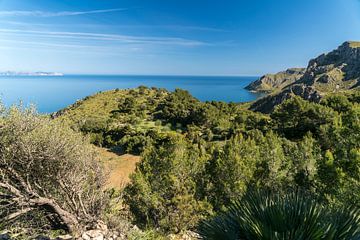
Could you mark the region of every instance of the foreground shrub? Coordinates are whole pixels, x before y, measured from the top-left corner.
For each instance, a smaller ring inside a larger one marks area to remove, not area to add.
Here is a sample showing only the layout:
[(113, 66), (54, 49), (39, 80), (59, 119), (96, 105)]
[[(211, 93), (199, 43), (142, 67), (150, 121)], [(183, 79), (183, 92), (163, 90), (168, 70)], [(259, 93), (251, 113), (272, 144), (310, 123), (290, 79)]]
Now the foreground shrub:
[(289, 240), (293, 239), (300, 240), (306, 240), (310, 239), (315, 240), (321, 239), (334, 240), (354, 240), (360, 238), (360, 213), (359, 209), (343, 209), (333, 210), (319, 204), (313, 199), (304, 195), (300, 192), (284, 195), (261, 192), (249, 192), (240, 200), (232, 204), (228, 209), (228, 211), (220, 214), (212, 220), (202, 222), (197, 229), (202, 239), (211, 240), (219, 239), (228, 240), (237, 240), (235, 239), (254, 240), (260, 239)]
[(102, 190), (104, 179), (102, 169), (96, 159), (96, 155), (92, 147), (83, 136), (56, 122), (38, 115), (32, 109), (22, 110), (15, 107), (8, 110), (1, 111), (0, 122), (0, 215), (1, 222), (0, 228), (14, 227), (18, 224), (41, 228), (62, 229), (76, 233), (86, 226), (96, 222), (104, 204)]

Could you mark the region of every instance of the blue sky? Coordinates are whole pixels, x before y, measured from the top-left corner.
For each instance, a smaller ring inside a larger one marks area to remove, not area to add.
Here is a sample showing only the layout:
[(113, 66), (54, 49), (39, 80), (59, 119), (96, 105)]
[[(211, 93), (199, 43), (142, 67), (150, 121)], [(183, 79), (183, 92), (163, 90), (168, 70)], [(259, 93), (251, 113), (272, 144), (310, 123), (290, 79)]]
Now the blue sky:
[(309, 59), (333, 49), (346, 40), (360, 40), (360, 0), (195, 0), (57, 0), (0, 0), (0, 71), (10, 70), (19, 71), (52, 71), (68, 73), (111, 74), (218, 75), (260, 75), (265, 73), (279, 71), (289, 67), (306, 66)]

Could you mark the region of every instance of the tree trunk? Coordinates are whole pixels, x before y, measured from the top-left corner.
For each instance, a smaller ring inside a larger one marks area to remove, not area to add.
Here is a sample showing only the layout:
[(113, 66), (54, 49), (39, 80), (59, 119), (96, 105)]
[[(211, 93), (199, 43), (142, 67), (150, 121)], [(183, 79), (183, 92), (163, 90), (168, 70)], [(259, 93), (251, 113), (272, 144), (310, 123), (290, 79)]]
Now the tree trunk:
[(78, 220), (74, 215), (67, 211), (61, 208), (57, 203), (50, 199), (46, 198), (36, 198), (30, 200), (30, 204), (34, 206), (35, 207), (41, 207), (45, 209), (49, 212), (57, 214), (60, 218), (62, 222), (71, 233), (77, 233), (80, 229), (80, 225)]
[(41, 197), (28, 199), (24, 195), (30, 195), (36, 196), (36, 194), (31, 192), (27, 192), (27, 193), (23, 195), (18, 189), (7, 183), (0, 182), (0, 187), (4, 188), (16, 196), (17, 202), (22, 209), (20, 209), (14, 213), (10, 214), (6, 219), (8, 221), (18, 217), (34, 209), (38, 208), (42, 208), (51, 213), (55, 213), (60, 219), (62, 223), (67, 229), (69, 231), (73, 233), (77, 233), (80, 229), (80, 225), (78, 220), (76, 216), (65, 210), (60, 207), (54, 200), (47, 198)]

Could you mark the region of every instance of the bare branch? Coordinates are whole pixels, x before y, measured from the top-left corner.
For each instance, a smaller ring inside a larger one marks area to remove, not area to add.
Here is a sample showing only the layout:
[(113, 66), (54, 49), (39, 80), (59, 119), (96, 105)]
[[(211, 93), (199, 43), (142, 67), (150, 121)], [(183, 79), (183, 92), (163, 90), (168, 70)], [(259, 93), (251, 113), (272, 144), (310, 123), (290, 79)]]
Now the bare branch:
[[(32, 213), (36, 216), (44, 216), (42, 220), (47, 219), (52, 222), (57, 222), (61, 225), (65, 224), (68, 229), (75, 232), (83, 228), (92, 220), (97, 220), (103, 205), (103, 172), (96, 158), (93, 148), (83, 136), (58, 122), (39, 116), (30, 111), (13, 108), (2, 115), (0, 125), (0, 197), (4, 197), (5, 201), (0, 201), (1, 217), (5, 222), (20, 222), (22, 217)], [(32, 221), (39, 221), (35, 217)]]
[(10, 214), (6, 217), (5, 217), (4, 221), (11, 221), (22, 215), (27, 213), (32, 210), (34, 209), (29, 207), (27, 208), (21, 209), (15, 212)]

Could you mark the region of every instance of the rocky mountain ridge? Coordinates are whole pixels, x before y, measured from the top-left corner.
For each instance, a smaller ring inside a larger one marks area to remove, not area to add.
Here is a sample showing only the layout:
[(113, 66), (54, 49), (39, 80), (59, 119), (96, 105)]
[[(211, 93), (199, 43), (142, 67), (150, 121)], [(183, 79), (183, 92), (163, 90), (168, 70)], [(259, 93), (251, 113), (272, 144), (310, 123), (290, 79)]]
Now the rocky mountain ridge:
[(271, 113), (275, 106), (290, 98), (295, 95), (300, 96), (305, 99), (310, 101), (319, 102), (326, 94), (349, 91), (355, 91), (360, 89), (360, 42), (351, 42), (349, 41), (344, 43), (336, 49), (326, 54), (323, 54), (309, 61), (309, 63), (302, 77), (285, 87), (279, 92), (271, 94), (265, 97), (260, 99), (251, 105), (250, 109), (265, 113)]
[(273, 91), (277, 89), (281, 89), (290, 84), (293, 83), (301, 78), (305, 72), (305, 68), (288, 68), (290, 69), (273, 74), (268, 74), (264, 75), (257, 80), (251, 83), (247, 86), (246, 85), (245, 89), (256, 92), (269, 92)]

